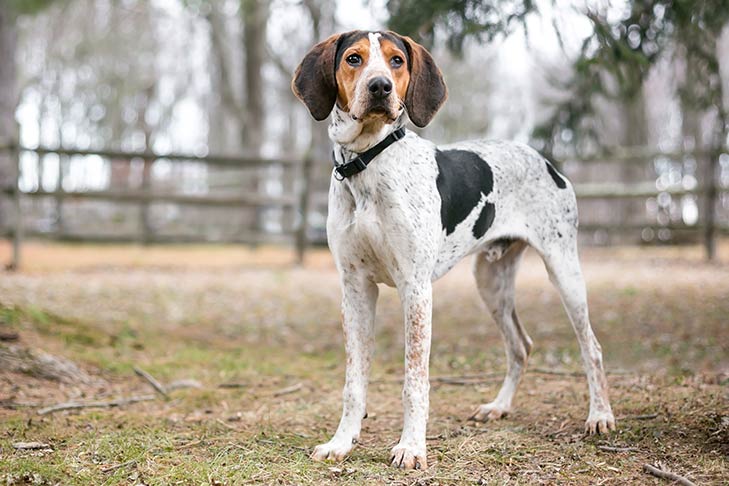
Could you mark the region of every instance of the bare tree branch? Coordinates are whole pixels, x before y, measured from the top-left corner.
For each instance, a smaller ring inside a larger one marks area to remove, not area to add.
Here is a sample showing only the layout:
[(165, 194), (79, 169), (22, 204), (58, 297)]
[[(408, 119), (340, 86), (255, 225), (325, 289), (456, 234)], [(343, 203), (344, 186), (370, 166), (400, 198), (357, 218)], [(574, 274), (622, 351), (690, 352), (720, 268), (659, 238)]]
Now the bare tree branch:
[(693, 482), (684, 477), (674, 473), (661, 469), (655, 467), (649, 464), (644, 464), (643, 467), (644, 472), (660, 478), (665, 479), (676, 482), (685, 486), (697, 486)]
[(149, 373), (134, 365), (134, 372), (139, 376), (146, 380), (154, 389), (156, 391), (166, 399), (170, 398), (164, 386), (159, 382)]

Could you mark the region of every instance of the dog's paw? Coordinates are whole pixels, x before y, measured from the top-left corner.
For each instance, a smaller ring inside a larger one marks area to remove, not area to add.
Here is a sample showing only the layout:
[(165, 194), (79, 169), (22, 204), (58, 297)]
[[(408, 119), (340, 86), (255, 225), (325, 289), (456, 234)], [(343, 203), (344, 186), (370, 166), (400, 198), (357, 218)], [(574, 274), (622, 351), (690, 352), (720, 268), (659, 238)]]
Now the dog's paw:
[(419, 469), (423, 470), (428, 468), (425, 448), (416, 448), (409, 446), (398, 444), (391, 450), (390, 463), (393, 467), (404, 469)]
[(468, 420), (472, 421), (485, 422), (491, 420), (495, 420), (506, 417), (508, 413), (508, 408), (494, 402), (490, 402), (492, 403), (480, 405), (476, 410), (469, 418)]
[(342, 461), (352, 450), (356, 441), (350, 440), (340, 440), (334, 438), (327, 443), (316, 446), (310, 457), (316, 461)]
[(602, 434), (606, 434), (610, 431), (616, 429), (616, 425), (614, 417), (611, 411), (607, 411), (603, 412), (591, 412), (585, 424), (585, 433), (589, 435)]

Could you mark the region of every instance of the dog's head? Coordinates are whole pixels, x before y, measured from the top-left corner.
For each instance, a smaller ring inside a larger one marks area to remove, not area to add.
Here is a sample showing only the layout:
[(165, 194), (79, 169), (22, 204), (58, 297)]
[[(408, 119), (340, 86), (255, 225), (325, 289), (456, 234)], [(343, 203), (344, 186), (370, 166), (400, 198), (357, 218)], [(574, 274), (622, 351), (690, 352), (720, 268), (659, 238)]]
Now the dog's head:
[(411, 121), (420, 128), (429, 123), (447, 97), (447, 90), (441, 73), (428, 51), (408, 37), (391, 32), (376, 32), (352, 31), (332, 36), (314, 46), (307, 54), (296, 70), (292, 84), (293, 92), (307, 107), (314, 118), (320, 120), (326, 119), (336, 103), (338, 107), (349, 114), (353, 120), (363, 123), (376, 120), (392, 123), (406, 110)]

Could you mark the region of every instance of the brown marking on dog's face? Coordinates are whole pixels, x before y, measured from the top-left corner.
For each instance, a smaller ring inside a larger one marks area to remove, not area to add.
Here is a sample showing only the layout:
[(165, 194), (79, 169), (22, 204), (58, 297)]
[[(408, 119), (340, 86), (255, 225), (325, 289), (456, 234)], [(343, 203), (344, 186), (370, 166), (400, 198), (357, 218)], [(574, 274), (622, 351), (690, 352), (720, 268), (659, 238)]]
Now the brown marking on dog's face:
[[(404, 102), (410, 82), (410, 67), (408, 63), (408, 58), (407, 53), (402, 50), (390, 38), (384, 38), (380, 43), (383, 56), (386, 60), (390, 60), (389, 64), (395, 87), (395, 92), (399, 100)], [(394, 63), (391, 61), (399, 59), (403, 61), (399, 66), (397, 62)]]
[[(407, 93), (410, 76), (405, 45), (397, 46), (395, 37), (378, 35), (361, 35), (341, 52), (338, 62), (336, 77), (338, 89), (337, 104), (344, 112), (349, 112), (357, 119), (385, 117), (393, 121), (399, 116)], [(379, 77), (386, 79), (394, 88), (384, 100), (374, 97), (369, 90), (369, 83)]]
[[(422, 127), (428, 124), (446, 98), (447, 94), (442, 75), (427, 51), (411, 39), (392, 32), (374, 32), (352, 31), (337, 36), (333, 36), (313, 48), (297, 70), (293, 84), (294, 92), (307, 106), (316, 119), (322, 119), (322, 115), (330, 112), (336, 102), (340, 109), (350, 114), (355, 121), (366, 123), (373, 121), (392, 123), (407, 109), (410, 119), (418, 126)], [(386, 87), (378, 94), (374, 94), (371, 83), (379, 79)]]
[[(374, 121), (389, 123), (394, 122), (400, 115), (404, 108), (403, 96), (407, 93), (408, 77), (407, 57), (405, 45), (396, 37), (390, 34), (357, 32), (345, 35), (338, 48), (335, 77), (337, 82), (337, 105), (344, 111), (350, 113), (353, 119), (368, 123)], [(379, 83), (383, 87), (378, 93), (373, 83)]]
[[(342, 52), (338, 64), (338, 68), (336, 72), (337, 90), (338, 88), (337, 104), (344, 112), (349, 112), (349, 105), (351, 100), (354, 99), (356, 86), (359, 79), (363, 72), (363, 68), (369, 60), (369, 42), (366, 37), (362, 37)], [(355, 66), (347, 61), (351, 56), (359, 56), (361, 59), (361, 65)]]

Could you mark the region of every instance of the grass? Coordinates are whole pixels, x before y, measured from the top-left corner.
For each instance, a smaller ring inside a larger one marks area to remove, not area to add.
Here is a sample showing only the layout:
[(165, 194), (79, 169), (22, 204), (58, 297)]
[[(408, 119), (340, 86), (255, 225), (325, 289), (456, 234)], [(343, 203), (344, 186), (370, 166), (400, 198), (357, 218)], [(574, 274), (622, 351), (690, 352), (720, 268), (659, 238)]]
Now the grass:
[[(385, 461), (401, 430), (400, 383), (403, 347), (399, 304), (394, 290), (382, 289), (378, 308), (377, 351), (361, 443), (342, 464), (315, 464), (307, 458), (314, 445), (328, 439), (338, 421), (344, 360), (339, 324), (337, 275), (325, 252), (315, 253), (305, 268), (289, 267), (287, 253), (265, 247), (258, 252), (233, 248), (158, 248), (125, 252), (123, 248), (41, 244), (28, 247), (29, 267), (22, 273), (0, 278), (0, 330), (12, 329), (20, 333), (20, 344), (72, 358), (104, 382), (83, 387), (51, 382), (0, 370), (0, 481), (9, 484), (479, 484), (662, 484), (641, 471), (642, 464), (658, 462), (700, 484), (723, 484), (729, 476), (729, 402), (727, 395), (729, 360), (729, 266), (701, 264), (698, 249), (591, 249), (583, 252), (593, 323), (604, 350), (618, 431), (607, 437), (583, 437), (582, 428), (587, 412), (587, 389), (584, 377), (539, 372), (545, 370), (580, 371), (580, 353), (557, 296), (535, 255), (528, 255), (518, 281), (518, 309), (536, 345), (513, 412), (507, 419), (481, 425), (464, 421), (478, 404), (491, 399), (498, 390), (504, 365), (500, 336), (479, 301), (466, 264), (458, 267), (435, 285), (432, 377), (483, 374), (483, 382), (466, 386), (432, 382), (427, 471), (394, 471)], [(171, 398), (121, 407), (37, 415), (37, 407), (69, 400), (98, 400), (152, 392), (131, 370), (137, 364), (162, 381), (197, 379), (204, 387), (171, 391)], [(52, 451), (15, 451), (11, 445), (21, 440), (50, 443)], [(629, 452), (604, 452), (599, 445), (636, 448)], [(276, 392), (300, 382), (300, 390), (279, 396)], [(243, 388), (218, 388), (219, 383), (244, 383)], [(634, 418), (655, 413), (655, 419)]]

